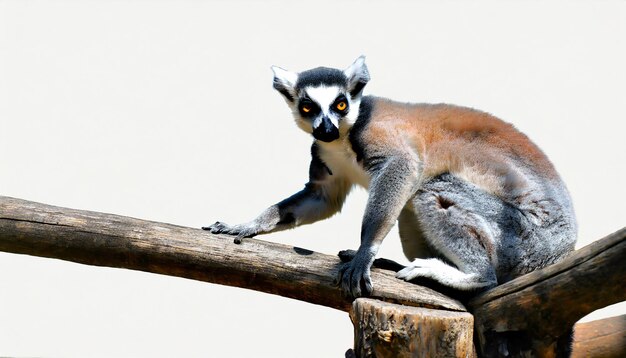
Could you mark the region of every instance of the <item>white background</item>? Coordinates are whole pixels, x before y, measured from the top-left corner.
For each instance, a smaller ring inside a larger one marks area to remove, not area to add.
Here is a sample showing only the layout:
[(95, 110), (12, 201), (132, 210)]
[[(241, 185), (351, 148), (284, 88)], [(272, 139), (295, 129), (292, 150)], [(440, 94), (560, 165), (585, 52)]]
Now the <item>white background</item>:
[[(271, 64), (298, 71), (318, 66), (347, 67), (358, 55), (365, 54), (372, 78), (364, 92), (406, 101), (446, 102), (480, 108), (515, 124), (541, 146), (559, 170), (572, 193), (580, 224), (579, 247), (623, 227), (626, 173), (623, 142), (626, 116), (626, 1), (546, 3), (456, 2), (316, 2), (84, 1), (0, 1), (0, 194), (67, 207), (107, 212), (194, 227), (220, 220), (232, 223), (250, 220), (269, 205), (300, 189), (307, 179), (310, 138), (295, 126), (282, 97), (271, 88)], [(253, 291), (131, 271), (86, 266), (55, 260), (1, 253), (0, 258), (0, 356), (114, 357), (340, 357), (352, 344), (352, 328), (347, 313)], [(326, 222), (260, 238), (333, 254), (341, 249), (357, 247), (366, 192), (358, 190), (351, 195), (343, 213)], [(403, 260), (395, 228), (382, 246), (381, 256)], [(625, 313), (623, 306), (609, 308), (595, 317)]]

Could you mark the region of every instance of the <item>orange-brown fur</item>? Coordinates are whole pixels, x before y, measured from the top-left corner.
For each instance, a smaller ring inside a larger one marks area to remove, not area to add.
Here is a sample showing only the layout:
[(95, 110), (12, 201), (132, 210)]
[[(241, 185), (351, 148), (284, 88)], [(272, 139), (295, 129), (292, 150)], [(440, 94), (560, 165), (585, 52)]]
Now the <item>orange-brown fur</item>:
[(372, 118), (365, 136), (370, 143), (399, 143), (403, 142), (416, 150), (423, 166), (422, 181), (448, 171), (494, 194), (501, 196), (522, 195), (527, 187), (528, 175), (539, 174), (542, 178), (553, 179), (558, 178), (555, 169), (542, 151), (512, 125), (504, 122), (489, 114), (473, 109), (443, 104), (408, 104), (377, 98), (373, 107)]

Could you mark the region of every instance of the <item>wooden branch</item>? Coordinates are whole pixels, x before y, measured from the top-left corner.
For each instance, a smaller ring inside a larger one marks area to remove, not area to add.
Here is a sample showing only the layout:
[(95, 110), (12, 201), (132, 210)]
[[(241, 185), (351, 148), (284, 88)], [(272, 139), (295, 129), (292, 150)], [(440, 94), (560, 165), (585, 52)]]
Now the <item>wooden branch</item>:
[[(102, 213), (69, 209), (0, 196), (0, 251), (54, 258), (92, 265), (122, 268), (144, 271), (251, 289), (292, 298), (347, 311), (351, 308), (351, 299), (344, 297), (334, 281), (340, 260), (336, 256), (326, 255), (295, 247), (246, 238), (241, 245), (234, 244), (231, 237), (214, 235), (202, 230)], [(414, 306), (460, 311), (466, 311), (462, 304), (431, 289), (402, 281), (394, 277), (394, 273), (374, 268), (371, 273), (374, 286), (373, 298)]]
[(483, 355), (497, 356), (496, 352), (507, 344), (520, 345), (512, 342), (517, 340), (530, 341), (532, 347), (527, 346), (521, 350), (532, 350), (536, 356), (555, 349), (557, 341), (568, 335), (575, 322), (588, 313), (611, 304), (626, 300), (626, 292), (624, 285), (626, 278), (626, 227), (577, 251), (561, 262), (541, 270), (535, 271), (497, 287), (473, 299), (469, 305), (475, 316), (477, 332)]
[(572, 354), (571, 358), (621, 358), (626, 357), (626, 314), (620, 316), (612, 317), (589, 322), (576, 324)]

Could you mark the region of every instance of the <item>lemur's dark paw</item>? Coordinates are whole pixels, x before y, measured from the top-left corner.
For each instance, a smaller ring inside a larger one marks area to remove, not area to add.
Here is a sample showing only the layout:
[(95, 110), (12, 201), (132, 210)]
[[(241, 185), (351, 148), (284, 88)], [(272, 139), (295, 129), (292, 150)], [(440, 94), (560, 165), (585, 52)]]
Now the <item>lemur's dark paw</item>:
[(341, 250), (338, 254), (338, 256), (343, 263), (348, 262), (352, 260), (356, 255), (356, 252), (357, 251), (348, 249), (349, 250)]
[(201, 229), (209, 231), (213, 234), (228, 233), (229, 229), (228, 225), (218, 221), (213, 224), (209, 226), (203, 227)]
[(207, 227), (202, 227), (203, 230), (209, 231), (213, 234), (224, 234), (228, 235), (235, 236), (234, 243), (240, 245), (244, 238), (254, 237), (258, 232), (255, 226), (243, 224), (230, 226), (230, 225), (223, 223), (219, 221)]
[(349, 262), (341, 264), (336, 282), (340, 285), (346, 295), (356, 298), (363, 296), (369, 296), (373, 290), (370, 274), (369, 262), (365, 263), (357, 258), (356, 258)]

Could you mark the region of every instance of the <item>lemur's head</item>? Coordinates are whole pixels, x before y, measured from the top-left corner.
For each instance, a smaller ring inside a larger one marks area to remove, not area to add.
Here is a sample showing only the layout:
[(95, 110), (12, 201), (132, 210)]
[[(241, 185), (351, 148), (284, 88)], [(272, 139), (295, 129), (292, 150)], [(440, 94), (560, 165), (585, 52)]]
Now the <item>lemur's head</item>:
[(318, 140), (325, 142), (331, 142), (345, 135), (357, 119), (363, 89), (370, 77), (365, 63), (365, 59), (362, 55), (350, 66), (344, 70), (321, 67), (298, 73), (294, 73), (275, 66), (271, 67), (274, 73), (274, 88), (282, 94), (291, 108), (298, 126)]

